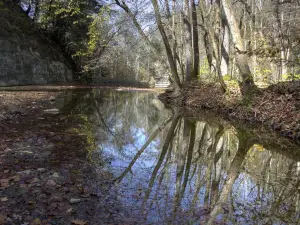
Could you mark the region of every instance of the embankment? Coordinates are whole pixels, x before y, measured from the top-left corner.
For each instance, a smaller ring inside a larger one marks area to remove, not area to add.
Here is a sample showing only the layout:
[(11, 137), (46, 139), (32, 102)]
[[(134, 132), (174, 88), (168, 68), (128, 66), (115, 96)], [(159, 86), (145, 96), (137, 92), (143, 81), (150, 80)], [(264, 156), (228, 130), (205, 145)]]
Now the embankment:
[(181, 92), (182, 95), (178, 97), (173, 97), (171, 90), (168, 90), (164, 93), (160, 95), (160, 99), (167, 104), (175, 104), (186, 108), (190, 111), (196, 112), (200, 109), (207, 109), (219, 114), (221, 114), (231, 120), (238, 120), (253, 124), (262, 124), (269, 127), (281, 135), (300, 142), (300, 81), (295, 81), (293, 82), (285, 82), (270, 86), (263, 89), (259, 89), (251, 98), (245, 98), (240, 94), (238, 86), (234, 85), (229, 85), (228, 91), (224, 94), (218, 85), (207, 83), (195, 83), (186, 85)]

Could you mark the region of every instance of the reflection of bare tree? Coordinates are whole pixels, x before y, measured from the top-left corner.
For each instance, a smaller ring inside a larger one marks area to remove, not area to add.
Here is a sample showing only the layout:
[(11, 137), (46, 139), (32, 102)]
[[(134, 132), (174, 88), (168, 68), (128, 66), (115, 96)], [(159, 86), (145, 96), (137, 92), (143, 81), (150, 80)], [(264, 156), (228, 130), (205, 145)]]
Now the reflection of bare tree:
[(249, 141), (249, 137), (242, 134), (238, 135), (239, 141), (239, 145), (238, 150), (231, 164), (227, 173), (227, 177), (222, 189), (219, 194), (219, 196), (210, 214), (210, 218), (207, 223), (208, 224), (213, 224), (218, 214), (222, 210), (222, 206), (226, 203), (229, 195), (232, 190), (232, 187), (240, 172), (241, 167), (244, 160), (248, 151), (252, 145)]
[(174, 132), (178, 123), (180, 116), (175, 114), (173, 118), (172, 122), (166, 137), (160, 156), (156, 165), (153, 171), (148, 185), (148, 189), (146, 191), (144, 199), (142, 206), (142, 211), (149, 197), (156, 178), (159, 170), (167, 153), (167, 151), (169, 148), (171, 142), (174, 137)]
[[(237, 198), (237, 194), (233, 192), (233, 187), (241, 184), (246, 178), (240, 179), (239, 175), (246, 172), (257, 185), (250, 188), (257, 192), (257, 199), (253, 198), (254, 204), (238, 210), (242, 211), (248, 209), (245, 213), (250, 217), (256, 213), (255, 210), (249, 210), (249, 207), (257, 208), (260, 202), (264, 201), (267, 196), (274, 195), (271, 200), (270, 209), (265, 209), (272, 221), (272, 216), (277, 213), (276, 218), (285, 221), (284, 219), (279, 217), (278, 211), (287, 197), (300, 186), (296, 182), (290, 188), (282, 184), (280, 189), (277, 183), (272, 183), (271, 177), (279, 176), (279, 174), (272, 174), (270, 168), (275, 166), (271, 163), (277, 161), (278, 165), (289, 165), (285, 177), (290, 177), (294, 176), (295, 162), (277, 153), (275, 154), (256, 144), (257, 139), (247, 132), (236, 131), (231, 127), (225, 127), (220, 125), (217, 127), (213, 127), (209, 124), (175, 117), (169, 129), (163, 146), (158, 159), (153, 168), (142, 202), (142, 209), (146, 218), (151, 207), (160, 207), (159, 213), (161, 214), (165, 223), (175, 224), (185, 222), (189, 220), (197, 221), (197, 215), (209, 215), (209, 220), (205, 223), (213, 224), (219, 214), (222, 214), (224, 220), (238, 219), (240, 217), (234, 214), (238, 201), (239, 206), (243, 203)], [(189, 207), (188, 215), (182, 215), (182, 207)], [(165, 196), (165, 205), (163, 208), (161, 200), (157, 197)], [(254, 181), (254, 172), (261, 177)], [(164, 188), (165, 187), (174, 187), (174, 192)], [(136, 161), (140, 155), (136, 154), (133, 161)], [(174, 173), (174, 179), (170, 179), (172, 176), (167, 173)], [(129, 164), (129, 168), (126, 168), (124, 172), (131, 168), (133, 164)], [(170, 215), (161, 209), (169, 210)], [(250, 171), (244, 169), (248, 164)], [(287, 162), (293, 162), (292, 166)], [(243, 192), (242, 186), (239, 190)]]
[[(97, 135), (102, 141), (110, 138), (114, 141), (118, 149), (122, 151), (123, 147), (130, 144), (136, 149), (140, 149), (135, 144), (133, 138), (134, 134), (127, 131), (131, 128), (136, 127), (142, 127), (150, 131), (151, 128), (156, 125), (159, 113), (162, 114), (164, 112), (160, 112), (155, 108), (150, 105), (151, 100), (155, 96), (148, 93), (130, 92), (119, 92), (102, 89), (87, 89), (89, 90), (75, 91), (69, 91), (65, 93), (65, 104), (61, 111), (65, 114), (83, 114), (88, 115), (96, 128)], [(165, 112), (165, 117), (169, 116), (169, 112)]]
[(132, 160), (124, 171), (116, 180), (116, 181), (120, 182), (127, 174), (131, 169), (134, 164), (142, 154), (149, 145), (156, 137), (165, 127), (171, 120), (171, 118), (170, 118), (166, 120), (150, 135), (150, 136), (143, 146), (142, 147), (135, 155)]
[[(300, 159), (300, 155), (297, 148), (284, 144), (262, 138), (254, 132), (239, 130), (225, 123), (214, 123), (204, 120), (199, 121), (189, 118), (183, 118), (176, 112), (171, 119), (169, 113), (158, 112), (156, 108), (149, 106), (149, 96), (138, 93), (115, 93), (96, 91), (88, 91), (72, 99), (66, 109), (68, 114), (73, 113), (81, 113), (88, 114), (97, 128), (96, 134), (99, 140), (98, 145), (108, 145), (128, 163), (124, 170), (117, 172), (121, 175), (116, 179), (119, 189), (128, 179), (128, 172), (134, 171), (130, 177), (130, 181), (136, 179), (146, 187), (139, 196), (139, 204), (145, 217), (154, 216), (149, 211), (156, 210), (154, 214), (159, 216), (162, 223), (178, 224), (195, 223), (213, 224), (219, 218), (235, 223), (251, 223), (254, 219), (259, 223), (272, 223), (280, 221), (286, 223), (291, 223), (300, 219), (299, 214), (300, 203), (299, 194), (299, 173), (297, 163)], [(137, 134), (142, 132), (142, 136), (148, 138), (141, 143)], [(151, 165), (146, 165), (143, 160), (151, 159)], [(157, 123), (163, 118), (170, 118), (163, 121), (158, 126)], [(153, 140), (155, 144), (160, 142), (162, 146), (151, 145)], [(142, 166), (143, 176), (138, 172)], [(156, 151), (148, 147), (154, 147)]]

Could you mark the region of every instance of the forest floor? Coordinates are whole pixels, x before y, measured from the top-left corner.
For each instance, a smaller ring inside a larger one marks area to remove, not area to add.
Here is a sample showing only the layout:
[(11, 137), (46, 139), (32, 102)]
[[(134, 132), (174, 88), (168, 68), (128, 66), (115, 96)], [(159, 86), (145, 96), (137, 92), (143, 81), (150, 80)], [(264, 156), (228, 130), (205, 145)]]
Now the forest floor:
[(208, 109), (224, 116), (230, 120), (237, 120), (251, 124), (261, 124), (269, 127), (273, 130), (277, 132), (282, 136), (295, 140), (299, 142), (300, 140), (300, 81), (293, 82), (282, 82), (265, 88), (261, 88), (250, 98), (244, 98), (240, 93), (238, 85), (229, 82), (227, 93), (223, 93), (218, 85), (210, 83), (189, 83), (182, 91), (182, 95), (174, 98), (171, 90), (168, 90), (159, 96), (162, 101), (168, 104), (176, 105), (185, 107), (188, 111), (196, 113), (198, 109)]
[(86, 127), (84, 118), (49, 114), (57, 112), (53, 110), (46, 110), (55, 108), (55, 100), (59, 92), (2, 92), (0, 94), (0, 224), (32, 225), (49, 224), (108, 224), (112, 221), (111, 217), (117, 219), (118, 207), (114, 193), (110, 191), (111, 183), (111, 174), (101, 169), (101, 157), (89, 152), (92, 144), (84, 132), (78, 132)]

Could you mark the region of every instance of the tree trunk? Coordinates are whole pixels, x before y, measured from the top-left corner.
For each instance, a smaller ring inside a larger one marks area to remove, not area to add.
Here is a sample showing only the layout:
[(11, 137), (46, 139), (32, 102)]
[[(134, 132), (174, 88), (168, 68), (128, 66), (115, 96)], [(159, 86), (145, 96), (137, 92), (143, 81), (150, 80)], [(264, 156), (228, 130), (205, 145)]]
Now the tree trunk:
[(157, 25), (163, 40), (164, 45), (166, 50), (167, 56), (171, 71), (172, 74), (175, 82), (174, 83), (175, 92), (179, 91), (181, 89), (181, 85), (178, 73), (176, 66), (175, 59), (173, 56), (169, 41), (163, 26), (157, 0), (151, 0), (154, 8)]
[[(163, 40), (164, 45), (166, 50), (168, 61), (170, 68), (172, 76), (174, 82), (173, 83), (175, 94), (179, 94), (181, 88), (181, 84), (176, 66), (175, 59), (173, 56), (169, 41), (163, 26), (157, 0), (151, 0), (152, 4), (154, 8), (157, 25)], [(136, 18), (136, 17), (131, 11), (124, 1), (120, 2), (119, 0), (115, 0), (116, 4), (124, 10), (132, 20), (140, 35), (153, 50), (157, 53), (158, 53), (158, 49), (156, 47), (150, 40), (143, 30)]]
[(240, 89), (242, 94), (245, 95), (251, 95), (252, 91), (256, 88), (250, 69), (248, 62), (248, 56), (246, 53), (241, 35), (241, 31), (239, 27), (233, 11), (229, 0), (221, 0), (226, 17), (231, 34), (234, 43), (236, 60), (237, 65), (241, 75), (242, 81), (240, 84)]
[(187, 82), (191, 80), (192, 78), (192, 40), (191, 25), (189, 19), (189, 14), (190, 16), (189, 9), (189, 0), (185, 0), (185, 12), (183, 15), (183, 21), (185, 40), (185, 50), (186, 62), (185, 81)]
[(193, 50), (193, 68), (192, 79), (197, 79), (199, 71), (199, 46), (198, 29), (197, 14), (195, 0), (191, 0), (191, 5), (192, 31)]

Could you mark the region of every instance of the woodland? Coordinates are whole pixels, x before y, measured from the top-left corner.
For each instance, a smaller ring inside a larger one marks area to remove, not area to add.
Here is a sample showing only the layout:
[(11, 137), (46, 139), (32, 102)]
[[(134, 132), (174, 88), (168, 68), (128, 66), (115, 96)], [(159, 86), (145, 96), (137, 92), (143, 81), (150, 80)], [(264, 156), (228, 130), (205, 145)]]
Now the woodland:
[(13, 0), (19, 4), (40, 30), (56, 41), (73, 62), (75, 71), (86, 77), (110, 77), (114, 79), (123, 78), (139, 81), (149, 81), (151, 77), (157, 77), (168, 76), (175, 90), (181, 90), (190, 80), (205, 81), (219, 83), (224, 92), (228, 89), (228, 81), (234, 81), (239, 85), (241, 93), (245, 95), (252, 92), (257, 86), (277, 83), (283, 81), (293, 81), (299, 79), (299, 60), (300, 48), (299, 19), (298, 15), (300, 4), (298, 0), (244, 0), (228, 1), (191, 0), (173, 1), (168, 0), (158, 1), (119, 1), (74, 0), (70, 1), (50, 0)]
[(26, 71), (34, 71), (31, 81), (39, 80), (38, 72), (50, 77), (44, 70), (58, 72), (63, 69), (65, 74), (72, 70), (72, 79), (59, 83), (47, 81), (42, 84), (6, 86), (1, 83), (3, 77), (19, 77), (11, 71), (4, 75), (0, 72), (0, 224), (44, 225), (65, 224), (85, 225), (92, 224), (297, 224), (300, 218), (300, 151), (300, 0), (0, 0), (0, 68), (11, 68), (9, 58), (19, 57), (24, 60), (11, 67), (20, 68), (30, 61)]
[(170, 0), (132, 1), (74, 0), (70, 1), (52, 0), (14, 0), (23, 10), (34, 26), (63, 51), (75, 74), (74, 80), (87, 84), (93, 85), (103, 81), (126, 83), (143, 84), (160, 87), (160, 82), (170, 87), (160, 98), (171, 104), (196, 108), (209, 108), (231, 117), (252, 122), (264, 123), (288, 137), (299, 140), (299, 111), (300, 45), (299, 19), (300, 2), (296, 0), (218, 0), (214, 1), (204, 0)]

